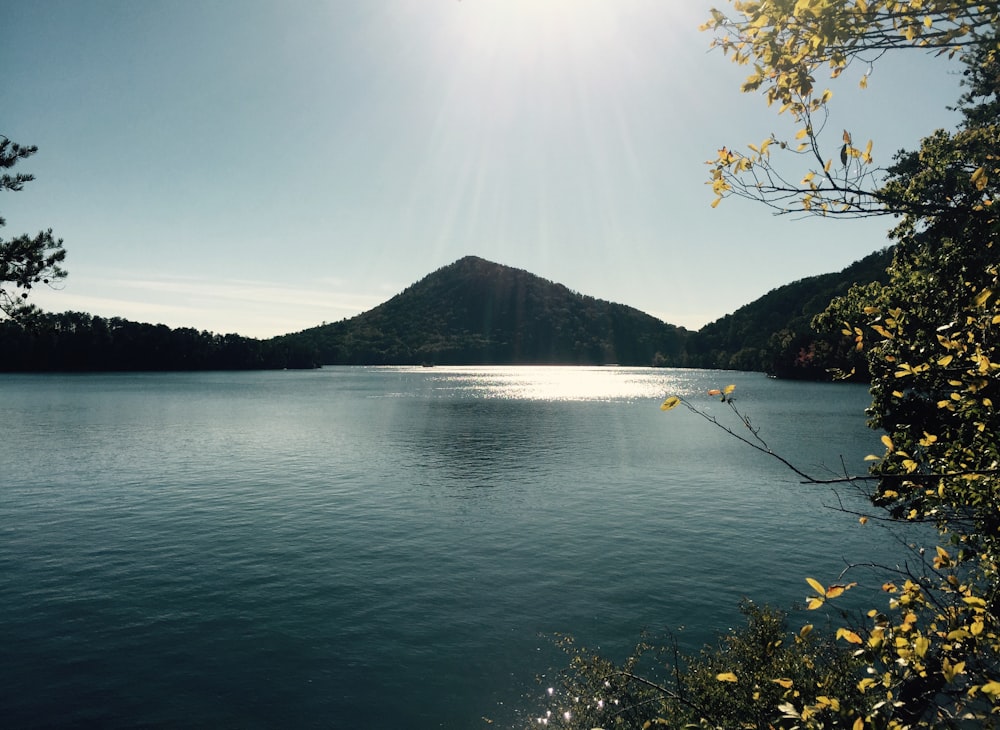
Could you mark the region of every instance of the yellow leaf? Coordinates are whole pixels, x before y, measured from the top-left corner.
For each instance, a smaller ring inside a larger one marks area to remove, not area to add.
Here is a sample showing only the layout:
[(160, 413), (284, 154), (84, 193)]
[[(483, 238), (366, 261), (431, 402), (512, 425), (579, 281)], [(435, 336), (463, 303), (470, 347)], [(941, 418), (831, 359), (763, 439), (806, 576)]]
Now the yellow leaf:
[(983, 167), (980, 167), (971, 174), (971, 181), (977, 190), (983, 190), (988, 183), (988, 178)]
[(836, 635), (838, 639), (842, 638), (852, 644), (863, 644), (863, 641), (858, 634), (845, 628), (838, 628)]
[(891, 438), (887, 435), (883, 435), (881, 438), (881, 442), (885, 445), (887, 449), (891, 452), (895, 449)]
[(993, 697), (1000, 697), (1000, 681), (993, 680), (985, 684), (980, 688), (982, 692)]
[(864, 730), (864, 721), (861, 717), (857, 717), (854, 722), (852, 730)]
[(736, 388), (736, 384), (731, 384), (726, 386), (723, 390), (724, 394), (728, 395), (734, 392)]
[(861, 516), (859, 519), (860, 524), (863, 525), (867, 524), (869, 520), (869, 518), (865, 516)]
[(830, 586), (826, 591), (825, 596), (829, 599), (835, 598), (841, 595), (846, 591), (854, 587), (857, 583), (850, 583), (848, 584), (835, 584)]
[(802, 627), (799, 633), (800, 638), (804, 638), (812, 632), (813, 628), (813, 624), (807, 624)]
[(803, 139), (808, 133), (808, 127), (806, 127), (801, 129), (796, 133), (795, 138), (798, 139)]
[(894, 376), (897, 378), (905, 377), (913, 374), (916, 372), (913, 367), (907, 364), (901, 364), (900, 369), (894, 372)]
[(839, 699), (821, 695), (816, 698), (818, 705), (823, 708), (828, 707), (835, 712), (839, 712), (840, 706)]
[(824, 586), (818, 581), (816, 579), (807, 577), (806, 581), (820, 596), (825, 596), (826, 590)]
[(717, 681), (723, 682), (727, 682), (736, 683), (738, 680), (737, 676), (731, 672), (724, 672), (716, 675)]
[(822, 606), (824, 602), (824, 598), (820, 597), (814, 597), (809, 599), (807, 603), (807, 610), (815, 610)]
[(953, 682), (955, 677), (960, 674), (964, 673), (965, 666), (965, 662), (958, 662), (953, 665), (946, 659), (943, 660), (942, 673), (948, 683)]
[(924, 636), (919, 636), (914, 643), (914, 649), (919, 657), (924, 657), (926, 654), (930, 646), (930, 642), (928, 638)]
[(661, 405), (661, 410), (666, 411), (673, 409), (681, 403), (681, 399), (676, 396), (671, 396), (664, 401)]
[(937, 364), (942, 367), (947, 367), (951, 363), (953, 359), (953, 355), (948, 355), (944, 356), (937, 361)]
[(792, 687), (794, 683), (792, 679), (788, 678), (779, 678), (771, 680), (772, 682), (777, 684), (784, 688), (788, 689)]

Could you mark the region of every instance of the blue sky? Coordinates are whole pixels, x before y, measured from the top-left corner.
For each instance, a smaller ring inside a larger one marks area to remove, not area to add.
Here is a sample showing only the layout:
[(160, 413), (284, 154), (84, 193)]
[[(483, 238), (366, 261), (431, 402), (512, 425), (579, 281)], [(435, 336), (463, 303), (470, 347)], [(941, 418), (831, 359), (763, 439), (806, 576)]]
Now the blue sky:
[[(37, 176), (23, 191), (0, 197), (4, 237), (51, 227), (66, 242), (68, 277), (59, 291), (38, 291), (33, 301), (52, 311), (71, 310), (263, 338), (353, 316), (389, 298), (421, 277), (468, 254), (530, 271), (582, 293), (630, 305), (675, 324), (697, 329), (784, 283), (841, 268), (883, 246), (891, 220), (841, 221), (779, 217), (752, 203), (731, 198), (712, 210), (705, 162), (722, 146), (738, 147), (795, 129), (757, 96), (738, 93), (745, 72), (708, 47), (710, 36), (697, 30), (713, 3), (694, 0), (107, 0), (8, 0), (3, 7), (4, 44), (0, 45), (0, 134), (40, 151), (16, 169)], [(877, 163), (955, 118), (944, 108), (959, 96), (956, 68), (946, 61), (908, 52), (881, 61), (862, 92), (855, 73), (833, 82), (832, 146), (847, 127), (857, 141), (874, 138)]]

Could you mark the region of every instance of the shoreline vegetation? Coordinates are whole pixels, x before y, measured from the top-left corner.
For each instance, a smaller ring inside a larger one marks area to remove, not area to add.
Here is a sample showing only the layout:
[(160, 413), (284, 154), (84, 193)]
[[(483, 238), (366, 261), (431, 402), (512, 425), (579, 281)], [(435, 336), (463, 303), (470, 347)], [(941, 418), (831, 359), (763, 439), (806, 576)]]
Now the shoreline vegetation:
[(811, 320), (853, 284), (880, 280), (891, 257), (890, 250), (881, 250), (837, 273), (810, 277), (779, 288), (696, 332), (663, 322), (636, 309), (586, 296), (527, 272), (468, 256), (427, 276), (379, 306), (350, 319), (264, 340), (91, 315), (79, 312), (33, 312), (27, 319), (0, 321), (0, 349), (5, 353), (0, 372), (68, 372), (308, 369), (329, 365), (619, 365), (759, 371), (788, 379), (831, 380), (830, 369), (856, 367), (859, 358), (835, 335), (819, 335), (811, 329)]

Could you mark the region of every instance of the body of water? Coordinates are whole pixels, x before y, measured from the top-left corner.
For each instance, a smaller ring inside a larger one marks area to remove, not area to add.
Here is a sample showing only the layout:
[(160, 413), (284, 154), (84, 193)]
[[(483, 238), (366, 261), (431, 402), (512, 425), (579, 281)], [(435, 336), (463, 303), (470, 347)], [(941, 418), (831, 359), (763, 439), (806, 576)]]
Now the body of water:
[(467, 728), (517, 725), (539, 691), (535, 678), (562, 660), (545, 635), (566, 631), (613, 656), (625, 656), (643, 628), (676, 628), (690, 649), (737, 623), (740, 597), (783, 604), (806, 597), (805, 575), (830, 583), (846, 563), (897, 550), (889, 535), (826, 506), (838, 503), (830, 488), (803, 485), (775, 460), (749, 449), (683, 408), (663, 414), (658, 406), (666, 394), (682, 394), (724, 419), (728, 409), (704, 391), (735, 382), (738, 401), (771, 446), (810, 473), (864, 472), (863, 456), (881, 448), (863, 422), (867, 391), (859, 386), (788, 383), (746, 373), (615, 368), (329, 368), (302, 372), (1, 376), (0, 386), (0, 720), (6, 727)]

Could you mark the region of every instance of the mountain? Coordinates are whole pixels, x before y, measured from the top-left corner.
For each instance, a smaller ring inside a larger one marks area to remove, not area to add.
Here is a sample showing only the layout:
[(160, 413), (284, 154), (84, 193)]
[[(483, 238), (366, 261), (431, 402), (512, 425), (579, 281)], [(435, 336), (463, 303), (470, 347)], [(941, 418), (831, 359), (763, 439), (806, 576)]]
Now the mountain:
[(689, 332), (661, 321), (634, 308), (589, 297), (519, 269), (494, 263), (469, 255), (426, 276), (386, 302), (356, 317), (277, 338), (278, 342), (302, 352), (310, 352), (319, 364), (574, 364), (683, 365), (684, 344)]
[(732, 313), (701, 328), (687, 343), (690, 366), (697, 367), (762, 371), (782, 377), (797, 378), (826, 378), (826, 368), (838, 365), (839, 333), (824, 335), (816, 334), (810, 327), (811, 319), (825, 309), (833, 298), (844, 295), (852, 285), (874, 282), (887, 283), (886, 269), (892, 260), (892, 248), (887, 248), (873, 253), (839, 272), (809, 277), (777, 288)]
[(892, 250), (881, 250), (837, 273), (810, 277), (778, 288), (694, 333), (666, 323), (633, 308), (589, 297), (521, 270), (468, 256), (421, 279), (390, 300), (356, 317), (263, 341), (255, 339), (104, 318), (81, 313), (38, 313), (28, 326), (7, 319), (0, 322), (0, 371), (190, 370), (211, 369), (309, 368), (324, 364), (602, 364), (678, 366), (762, 371), (788, 378), (827, 379), (830, 367), (853, 368), (858, 358), (838, 333), (817, 334), (809, 328), (811, 319), (855, 283), (884, 282)]

